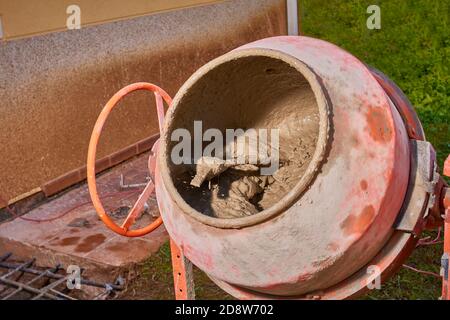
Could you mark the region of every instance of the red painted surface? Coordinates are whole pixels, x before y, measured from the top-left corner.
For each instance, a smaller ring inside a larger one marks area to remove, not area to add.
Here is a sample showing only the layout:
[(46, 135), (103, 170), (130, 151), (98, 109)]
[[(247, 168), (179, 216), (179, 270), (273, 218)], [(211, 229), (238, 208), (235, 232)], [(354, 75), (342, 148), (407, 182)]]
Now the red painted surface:
[[(341, 299), (354, 297), (368, 290), (367, 286), (374, 277), (366, 271), (375, 266), (379, 268), (382, 281), (390, 277), (414, 249), (417, 239), (408, 233), (394, 230), (393, 225), (403, 201), (409, 178), (409, 138), (425, 140), (421, 125), (411, 105), (399, 88), (381, 73), (368, 68), (354, 57), (341, 49), (324, 41), (303, 37), (276, 37), (251, 43), (235, 50), (267, 49), (281, 52), (305, 64), (314, 71), (329, 102), (332, 130), (330, 151), (313, 183), (296, 202), (273, 219), (240, 229), (223, 229), (204, 224), (183, 212), (183, 204), (168, 191), (166, 171), (160, 154), (156, 162), (154, 156), (149, 159), (150, 174), (154, 177), (159, 208), (166, 227), (171, 237), (172, 260), (177, 299), (188, 299), (190, 290), (187, 267), (181, 263), (187, 258), (208, 274), (215, 283), (230, 294), (240, 299), (297, 298), (322, 299)], [(447, 220), (445, 251), (450, 252), (450, 228)], [(443, 299), (449, 296), (447, 281), (443, 282)], [(450, 156), (445, 165), (444, 173), (450, 175)], [(443, 197), (448, 219), (448, 197)], [(157, 142), (154, 148), (155, 154), (158, 148)], [(68, 238), (68, 242), (77, 240)]]
[[(173, 240), (184, 249), (185, 256), (211, 277), (225, 290), (239, 297), (259, 297), (268, 294), (278, 296), (299, 296), (337, 285), (362, 268), (376, 256), (394, 233), (393, 224), (403, 202), (409, 175), (409, 158), (408, 135), (401, 117), (378, 82), (364, 64), (343, 50), (324, 41), (303, 37), (279, 37), (261, 40), (244, 46), (235, 50), (249, 50), (256, 48), (275, 50), (298, 59), (313, 70), (323, 85), (322, 89), (330, 99), (333, 130), (331, 149), (311, 187), (299, 198), (297, 202), (275, 218), (243, 229), (222, 229), (206, 225), (185, 214), (166, 188), (166, 182), (161, 175), (161, 154), (158, 159), (156, 174), (156, 193), (164, 223)], [(356, 283), (345, 289), (341, 288), (336, 297), (348, 297), (361, 289), (361, 283)], [(398, 244), (390, 258), (385, 260), (388, 267), (405, 248)]]
[(195, 299), (195, 294), (194, 287), (192, 266), (191, 262), (186, 259), (182, 249), (178, 247), (176, 243), (172, 240), (170, 240), (170, 244), (173, 276), (174, 284), (175, 296), (176, 300), (191, 300)]
[(444, 175), (448, 177), (450, 177), (450, 157), (449, 155), (444, 164)]
[[(450, 193), (447, 187), (444, 199), (445, 216), (444, 235), (444, 255), (446, 254), (448, 259), (450, 256)], [(446, 300), (450, 300), (450, 285), (448, 277), (448, 272), (446, 277), (445, 273), (443, 276), (442, 299)], [(446, 160), (444, 164), (444, 175), (450, 178), (450, 154)]]
[(129, 85), (118, 91), (107, 103), (100, 114), (95, 124), (91, 137), (89, 145), (87, 161), (87, 180), (92, 201), (95, 208), (100, 218), (110, 229), (119, 234), (131, 237), (137, 237), (145, 235), (151, 232), (157, 228), (163, 223), (160, 217), (155, 221), (143, 228), (137, 229), (130, 229), (139, 214), (143, 211), (145, 203), (153, 193), (155, 188), (153, 180), (149, 182), (142, 192), (123, 223), (119, 227), (107, 214), (98, 195), (96, 180), (96, 154), (100, 136), (107, 119), (112, 111), (123, 98), (130, 93), (139, 90), (146, 90), (154, 93), (156, 101), (156, 106), (160, 133), (162, 131), (164, 120), (164, 110), (163, 99), (170, 106), (172, 99), (166, 92), (159, 87), (149, 83), (142, 82)]
[(370, 135), (373, 139), (373, 140), (381, 143), (385, 143), (389, 142), (392, 138), (393, 134), (393, 129), (390, 124), (388, 116), (386, 110), (381, 108), (374, 108), (369, 110), (367, 114), (367, 119), (368, 128)]

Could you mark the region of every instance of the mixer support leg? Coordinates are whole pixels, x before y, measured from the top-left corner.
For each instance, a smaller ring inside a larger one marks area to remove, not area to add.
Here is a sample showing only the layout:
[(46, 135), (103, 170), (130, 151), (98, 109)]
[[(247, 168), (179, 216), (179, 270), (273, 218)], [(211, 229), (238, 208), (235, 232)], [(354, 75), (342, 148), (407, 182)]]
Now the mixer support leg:
[(193, 269), (192, 264), (184, 255), (182, 249), (178, 247), (174, 241), (170, 238), (170, 244), (172, 263), (173, 274), (175, 294), (176, 300), (195, 300), (195, 291), (193, 275)]
[[(441, 266), (442, 286), (442, 300), (450, 300), (449, 262), (450, 254), (450, 187), (444, 188), (444, 207), (445, 211), (444, 216), (444, 253), (441, 260)], [(450, 155), (444, 163), (444, 175), (450, 178)]]

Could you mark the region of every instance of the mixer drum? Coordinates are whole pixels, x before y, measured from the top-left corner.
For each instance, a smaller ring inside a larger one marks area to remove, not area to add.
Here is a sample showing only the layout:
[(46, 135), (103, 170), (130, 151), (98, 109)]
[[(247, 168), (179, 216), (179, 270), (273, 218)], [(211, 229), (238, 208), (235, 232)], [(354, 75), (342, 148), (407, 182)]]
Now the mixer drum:
[[(155, 176), (157, 197), (164, 224), (173, 240), (181, 247), (186, 257), (225, 290), (238, 297), (300, 297), (332, 287), (366, 266), (383, 248), (394, 233), (394, 222), (399, 213), (407, 191), (410, 168), (410, 151), (408, 135), (402, 118), (391, 100), (366, 66), (356, 58), (333, 44), (306, 37), (277, 37), (265, 39), (245, 45), (208, 63), (193, 74), (176, 95), (166, 117), (165, 130), (160, 142)], [(185, 128), (194, 133), (193, 121), (202, 121), (204, 131), (211, 127), (223, 130), (230, 128), (279, 128), (280, 161), (301, 162), (301, 169), (288, 166), (285, 173), (286, 184), (271, 193), (260, 212), (249, 216), (227, 219), (209, 215), (178, 181), (182, 165), (175, 165), (171, 159), (171, 152), (175, 144), (170, 137), (176, 128)]]

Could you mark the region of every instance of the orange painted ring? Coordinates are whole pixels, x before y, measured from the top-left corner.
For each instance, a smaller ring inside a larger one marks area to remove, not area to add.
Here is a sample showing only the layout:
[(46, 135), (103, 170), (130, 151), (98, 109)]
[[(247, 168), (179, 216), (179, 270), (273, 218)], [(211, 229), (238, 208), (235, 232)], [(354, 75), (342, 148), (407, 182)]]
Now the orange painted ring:
[(108, 117), (112, 110), (121, 99), (128, 94), (134, 91), (141, 90), (147, 90), (155, 93), (157, 102), (159, 126), (160, 132), (162, 132), (163, 121), (164, 117), (164, 111), (158, 101), (158, 95), (163, 98), (166, 103), (170, 106), (172, 102), (171, 98), (164, 90), (157, 86), (149, 83), (139, 82), (127, 86), (118, 91), (107, 103), (102, 110), (95, 124), (91, 137), (89, 145), (87, 161), (87, 179), (90, 196), (97, 213), (100, 218), (105, 224), (109, 228), (113, 231), (121, 235), (129, 237), (138, 237), (150, 233), (162, 224), (162, 218), (160, 217), (149, 225), (141, 229), (131, 230), (124, 228), (116, 224), (107, 214), (102, 204), (97, 191), (95, 165), (97, 148), (100, 136), (104, 125)]

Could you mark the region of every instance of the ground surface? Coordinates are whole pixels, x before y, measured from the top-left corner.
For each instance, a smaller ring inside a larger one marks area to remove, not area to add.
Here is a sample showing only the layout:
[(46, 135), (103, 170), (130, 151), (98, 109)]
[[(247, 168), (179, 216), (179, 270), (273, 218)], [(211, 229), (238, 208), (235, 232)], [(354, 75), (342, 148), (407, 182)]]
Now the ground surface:
[[(300, 2), (301, 30), (302, 34), (327, 40), (341, 46), (367, 63), (381, 70), (400, 86), (416, 108), (425, 130), (427, 138), (437, 149), (439, 164), (441, 168), (445, 157), (450, 153), (450, 79), (449, 75), (450, 57), (450, 28), (449, 24), (450, 6), (448, 1), (434, 0), (302, 0)], [(147, 299), (173, 299), (173, 295), (169, 248), (166, 243), (159, 252), (144, 263), (142, 275), (132, 284), (129, 292), (122, 298)], [(372, 291), (364, 299), (436, 299), (440, 296), (441, 286), (441, 279), (404, 268), (379, 290)], [(418, 247), (405, 264), (419, 269), (439, 273), (440, 258), (442, 253), (442, 244)], [(219, 289), (202, 273), (196, 270), (195, 275), (197, 299), (229, 299), (230, 297)], [(381, 9), (381, 30), (368, 30), (366, 26), (367, 7), (372, 4), (378, 4)], [(432, 232), (423, 236), (435, 237), (436, 232)]]
[[(150, 234), (139, 238), (129, 238), (121, 236), (108, 229), (98, 217), (90, 199), (86, 183), (82, 183), (40, 205), (24, 215), (0, 225), (0, 256), (8, 252), (12, 252), (16, 258), (28, 258), (33, 257), (37, 259), (36, 264), (40, 266), (53, 266), (59, 262), (65, 269), (70, 265), (77, 265), (85, 269), (84, 276), (103, 282), (113, 282), (119, 275), (125, 278), (133, 278), (136, 265), (145, 260), (159, 249), (162, 244), (168, 239), (168, 234), (162, 226)], [(146, 152), (99, 175), (97, 182), (99, 193), (105, 208), (116, 223), (121, 224), (143, 188), (125, 188), (120, 185), (120, 175), (123, 174), (125, 184), (146, 183), (148, 155)], [(138, 218), (134, 227), (142, 227), (154, 221), (159, 214), (156, 199), (154, 195), (148, 201), (148, 209)]]

